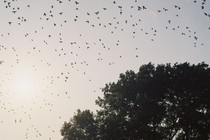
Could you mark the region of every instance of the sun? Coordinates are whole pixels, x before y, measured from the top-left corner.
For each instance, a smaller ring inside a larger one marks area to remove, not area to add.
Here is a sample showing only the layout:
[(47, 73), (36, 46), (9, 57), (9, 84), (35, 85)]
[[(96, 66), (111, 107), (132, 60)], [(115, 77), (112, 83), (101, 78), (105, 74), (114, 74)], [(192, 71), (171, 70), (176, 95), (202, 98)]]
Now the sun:
[(9, 81), (10, 81), (8, 86), (8, 88), (11, 94), (12, 93), (15, 97), (19, 97), (23, 98), (22, 97), (26, 98), (31, 97), (37, 92), (37, 87), (36, 76), (32, 73), (29, 72), (31, 71), (25, 72), (27, 71), (18, 71), (18, 72), (16, 71), (12, 77)]
[(34, 98), (36, 98), (40, 95), (43, 95), (43, 92), (45, 92), (46, 85), (48, 84), (48, 80), (44, 81), (44, 78), (41, 78), (43, 73), (43, 71), (39, 72), (38, 71), (34, 71), (33, 67), (31, 67), (27, 65), (22, 65), (15, 67), (10, 71), (7, 73), (10, 73), (6, 75), (7, 77), (5, 81), (5, 91), (8, 95), (12, 95), (11, 98), (12, 99), (19, 101), (23, 101), (30, 100)]
[(19, 105), (21, 105), (31, 103), (31, 101), (43, 94), (44, 88), (45, 90), (46, 85), (43, 81), (43, 78), (39, 78), (42, 76), (40, 76), (41, 74), (35, 71), (35, 72), (30, 69), (30, 67), (16, 67), (5, 76), (7, 76), (5, 82), (4, 89), (5, 95), (6, 93), (9, 100), (10, 100), (12, 104)]
[(21, 77), (16, 77), (13, 83), (13, 88), (15, 89), (13, 89), (16, 94), (25, 95), (31, 94), (34, 90), (35, 88), (35, 84), (33, 80), (34, 79), (32, 79), (29, 77), (23, 76), (19, 76)]

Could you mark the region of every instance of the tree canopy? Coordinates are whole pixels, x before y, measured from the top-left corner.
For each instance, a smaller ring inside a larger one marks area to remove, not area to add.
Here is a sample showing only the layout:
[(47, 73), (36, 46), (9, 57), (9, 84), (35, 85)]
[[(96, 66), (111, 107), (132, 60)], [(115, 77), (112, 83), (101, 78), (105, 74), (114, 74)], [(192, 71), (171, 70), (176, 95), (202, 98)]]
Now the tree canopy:
[(97, 98), (96, 104), (102, 108), (94, 114), (89, 110), (82, 111), (78, 110), (77, 112), (69, 122), (65, 122), (61, 130), (61, 135), (63, 136), (63, 140), (74, 140), (83, 139), (92, 140), (96, 139), (107, 140), (133, 140), (140, 139), (144, 140), (175, 139), (183, 139), (188, 140), (197, 139), (208, 140), (210, 137), (210, 68), (204, 62), (196, 65), (192, 65), (186, 62), (179, 64), (177, 63), (172, 66), (171, 64), (163, 64), (155, 66), (156, 65), (150, 63), (145, 65), (142, 65), (137, 73), (131, 70), (127, 71), (123, 74), (120, 74), (118, 82), (108, 83), (102, 90), (105, 96)]

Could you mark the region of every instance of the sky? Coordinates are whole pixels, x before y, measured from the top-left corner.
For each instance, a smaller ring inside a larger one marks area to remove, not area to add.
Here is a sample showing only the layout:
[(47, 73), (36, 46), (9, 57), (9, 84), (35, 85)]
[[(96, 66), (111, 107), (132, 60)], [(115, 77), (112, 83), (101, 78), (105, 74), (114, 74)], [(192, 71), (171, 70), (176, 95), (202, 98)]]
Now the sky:
[(64, 122), (69, 120), (73, 116), (77, 109), (89, 109), (93, 111), (100, 109), (94, 104), (98, 96), (103, 97), (102, 88), (108, 83), (117, 81), (120, 73), (130, 70), (137, 72), (140, 66), (151, 62), (154, 64), (179, 63), (188, 62), (192, 64), (197, 64), (203, 62), (210, 64), (210, 0), (75, 0), (1, 0), (0, 5), (0, 102), (0, 138), (6, 140), (57, 140), (61, 139), (60, 130)]

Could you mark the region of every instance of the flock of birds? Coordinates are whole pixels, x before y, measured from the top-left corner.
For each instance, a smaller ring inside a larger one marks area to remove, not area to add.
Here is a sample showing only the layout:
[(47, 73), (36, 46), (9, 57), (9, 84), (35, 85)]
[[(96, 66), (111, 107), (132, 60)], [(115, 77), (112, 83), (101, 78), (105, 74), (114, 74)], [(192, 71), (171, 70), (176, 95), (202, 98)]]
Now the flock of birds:
[[(125, 64), (136, 62), (138, 65), (144, 49), (141, 45), (149, 44), (154, 47), (165, 33), (171, 34), (182, 38), (188, 42), (193, 47), (207, 47), (204, 40), (199, 36), (203, 33), (194, 28), (193, 24), (187, 24), (182, 13), (186, 10), (181, 1), (175, 4), (172, 0), (167, 5), (159, 3), (159, 6), (151, 5), (144, 1), (138, 0), (124, 1), (126, 0), (109, 0), (105, 2), (98, 0), (93, 0), (89, 2), (78, 0), (49, 0), (43, 1), (39, 0), (35, 1), (29, 0), (2, 0), (0, 4), (1, 11), (0, 16), (2, 20), (0, 24), (0, 69), (1, 73), (0, 84), (0, 122), (0, 136), (13, 134), (27, 140), (38, 139), (45, 139), (52, 140), (60, 138), (60, 129), (64, 121), (68, 121), (70, 114), (78, 108), (78, 103), (89, 108), (94, 102), (94, 101), (101, 91), (101, 87), (112, 80), (104, 82), (103, 79), (112, 72), (120, 73), (115, 71), (118, 67), (126, 66), (122, 70), (130, 68)], [(23, 73), (28, 73), (29, 78), (35, 82), (35, 86), (34, 93), (25, 97), (20, 97), (7, 85), (13, 81), (18, 70)], [(203, 19), (210, 21), (210, 12), (207, 7), (210, 6), (210, 1), (206, 0), (187, 0), (184, 2), (194, 7), (203, 15)], [(210, 26), (204, 29), (210, 32)]]

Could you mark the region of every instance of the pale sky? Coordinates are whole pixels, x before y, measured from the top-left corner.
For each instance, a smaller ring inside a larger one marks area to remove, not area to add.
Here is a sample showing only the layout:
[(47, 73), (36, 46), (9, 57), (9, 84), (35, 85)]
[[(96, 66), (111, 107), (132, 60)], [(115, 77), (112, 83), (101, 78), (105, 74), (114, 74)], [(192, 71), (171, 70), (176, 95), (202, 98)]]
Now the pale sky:
[(117, 81), (120, 73), (124, 73), (127, 70), (133, 70), (137, 72), (141, 65), (151, 62), (155, 64), (176, 63), (188, 62), (195, 64), (203, 61), (210, 65), (210, 0), (201, 0), (111, 0), (6, 0), (0, 2), (0, 49), (0, 74), (0, 138), (4, 140), (57, 140), (61, 139), (60, 130), (64, 121), (68, 121), (78, 109), (89, 109), (93, 111), (99, 108), (94, 104), (97, 97), (103, 95), (101, 88), (105, 87), (106, 83)]

